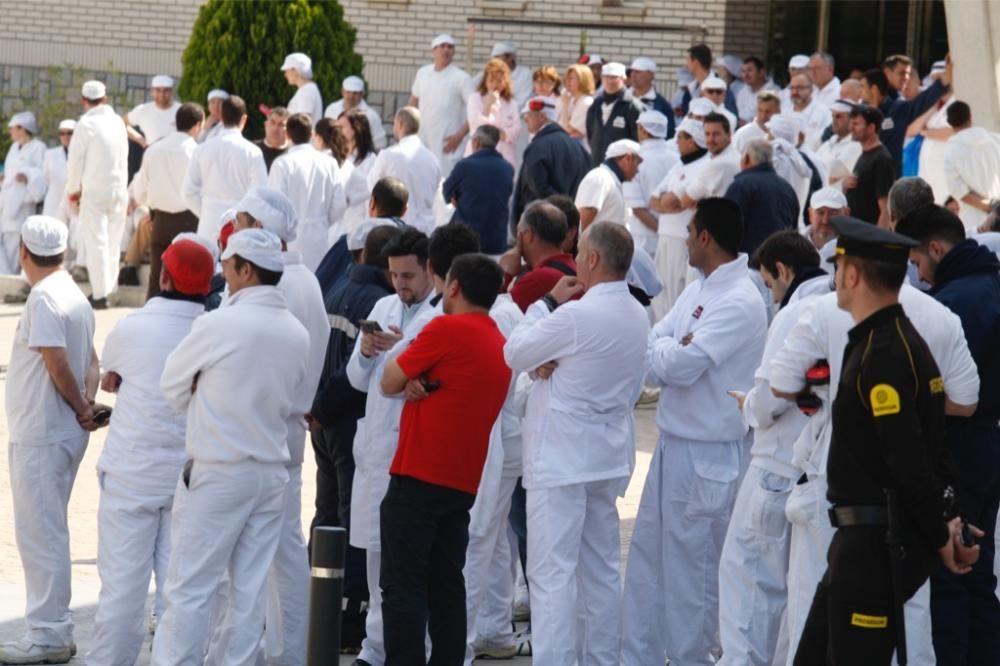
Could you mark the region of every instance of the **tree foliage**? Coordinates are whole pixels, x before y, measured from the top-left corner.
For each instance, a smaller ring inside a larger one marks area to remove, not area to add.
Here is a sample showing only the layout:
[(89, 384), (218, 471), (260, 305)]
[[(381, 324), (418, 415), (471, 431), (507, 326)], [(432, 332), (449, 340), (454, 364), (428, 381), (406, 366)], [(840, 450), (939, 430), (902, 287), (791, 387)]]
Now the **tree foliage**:
[(241, 0), (209, 0), (200, 10), (182, 58), (183, 73), (178, 91), (182, 99), (204, 102), (210, 89), (221, 88), (240, 96), (248, 103), (249, 119), (245, 133), (252, 137), (261, 136), (264, 118), (257, 109), (260, 104), (271, 106), (286, 105), (296, 90), (286, 82), (280, 68), (286, 55), (296, 51), (305, 53), (312, 59), (314, 79), (323, 94), (325, 104), (338, 97), (342, 80), (350, 75), (361, 75), (363, 58), (354, 52), (356, 30), (344, 20), (342, 6), (335, 0), (286, 0), (262, 2), (248, 2)]

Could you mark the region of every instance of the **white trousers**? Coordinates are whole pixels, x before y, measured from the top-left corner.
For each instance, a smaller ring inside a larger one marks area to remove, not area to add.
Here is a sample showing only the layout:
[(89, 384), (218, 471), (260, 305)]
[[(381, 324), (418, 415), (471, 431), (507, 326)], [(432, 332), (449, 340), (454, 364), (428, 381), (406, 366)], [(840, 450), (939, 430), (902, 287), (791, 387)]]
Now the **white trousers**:
[[(140, 484), (118, 475), (99, 472), (101, 494), (98, 515), (98, 550), (97, 567), (102, 583), (95, 620), (95, 629), (86, 663), (91, 666), (133, 666), (138, 658), (145, 635), (145, 606), (151, 573), (155, 572), (158, 591), (165, 584), (170, 548), (170, 523), (174, 492), (163, 493), (149, 492)], [(157, 613), (162, 614), (163, 608), (157, 608)]]
[[(231, 666), (249, 666), (255, 662), (264, 623), (264, 590), (268, 572), (278, 546), (288, 478), (284, 464), (266, 464), (248, 460), (240, 463), (218, 464), (195, 462), (188, 487), (180, 479), (176, 491), (171, 531), (173, 544), (165, 593), (166, 609), (155, 634), (151, 664), (155, 666), (185, 666), (204, 663)], [(227, 568), (230, 579), (230, 598), (221, 645), (227, 646), (224, 653), (213, 644), (206, 658), (204, 652), (213, 597)]]
[(78, 219), (82, 244), (93, 298), (98, 299), (104, 298), (116, 289), (120, 254), (120, 246), (125, 226), (126, 201), (97, 204), (87, 202), (85, 196), (80, 203), (80, 213)]
[(505, 523), (498, 540), (487, 574), (485, 591), (479, 607), (475, 628), (478, 637), (502, 644), (509, 644), (514, 642), (514, 633), (512, 629), (512, 612), (515, 594), (515, 579), (521, 566), (516, 546), (513, 542), (514, 537), (509, 525)]
[(20, 272), (19, 256), (20, 240), (20, 231), (4, 231), (0, 233), (0, 274), (15, 275)]
[(532, 658), (534, 663), (550, 666), (615, 666), (619, 664), (621, 629), (620, 545), (619, 518), (615, 501), (623, 480), (611, 479), (543, 489), (528, 489), (527, 494), (528, 557), (527, 575), (530, 589), (532, 616)]
[(655, 261), (657, 272), (663, 284), (663, 291), (652, 300), (652, 305), (657, 321), (661, 320), (669, 311), (686, 286), (688, 275), (688, 255), (685, 239), (659, 234), (655, 257)]
[(712, 655), (718, 653), (718, 602), (719, 562), (730, 516), (737, 492), (744, 451), (743, 441), (715, 443), (670, 439), (661, 434), (647, 477), (636, 519), (626, 568), (623, 623), (623, 665), (644, 666), (663, 663), (668, 656), (672, 666), (709, 666), (716, 663)]
[(719, 569), (719, 621), (722, 658), (718, 663), (728, 666), (771, 666), (775, 657), (787, 597), (786, 582), (789, 554), (791, 526), (785, 515), (785, 504), (795, 480), (768, 471), (751, 461), (738, 493), (722, 550)]
[(367, 580), (369, 589), (369, 599), (366, 620), (366, 636), (363, 640), (358, 659), (366, 662), (372, 666), (385, 666), (385, 650), (383, 632), (382, 607), (382, 595), (380, 585), (380, 577), (381, 555), (380, 550), (366, 549)]
[(73, 629), (72, 614), (69, 608), (71, 596), (71, 566), (67, 511), (68, 503), (78, 468), (87, 448), (88, 434), (84, 433), (76, 437), (43, 445), (31, 445), (9, 442), (8, 454), (11, 490), (13, 502), (15, 538), (24, 571), (26, 592), (26, 638), (35, 644), (60, 647), (68, 646), (72, 641)]

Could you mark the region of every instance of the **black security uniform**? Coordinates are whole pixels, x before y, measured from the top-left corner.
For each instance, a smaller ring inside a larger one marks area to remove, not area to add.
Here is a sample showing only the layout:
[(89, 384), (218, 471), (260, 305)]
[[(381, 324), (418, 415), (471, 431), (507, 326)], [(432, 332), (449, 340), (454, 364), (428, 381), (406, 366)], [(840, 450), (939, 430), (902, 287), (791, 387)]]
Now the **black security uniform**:
[[(940, 372), (926, 345), (897, 303), (873, 314), (849, 331), (837, 396), (832, 407), (833, 430), (828, 462), (828, 499), (832, 502), (831, 521), (837, 529), (828, 553), (828, 568), (816, 591), (794, 662), (797, 666), (889, 664), (897, 641), (897, 622), (903, 603), (921, 587), (938, 560), (938, 551), (949, 539), (946, 517), (954, 474), (945, 438), (944, 387)], [(905, 264), (911, 240), (852, 218), (835, 218), (832, 222), (840, 235), (836, 256), (851, 255)], [(892, 547), (887, 542), (890, 509), (886, 497), (892, 497), (893, 532), (898, 532), (900, 544)]]

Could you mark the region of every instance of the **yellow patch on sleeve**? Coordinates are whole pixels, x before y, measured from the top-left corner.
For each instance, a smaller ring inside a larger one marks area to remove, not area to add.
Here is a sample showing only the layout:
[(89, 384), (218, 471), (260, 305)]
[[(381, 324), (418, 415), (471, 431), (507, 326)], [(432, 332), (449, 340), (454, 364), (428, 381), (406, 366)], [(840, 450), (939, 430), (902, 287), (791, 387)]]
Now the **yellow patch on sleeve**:
[(878, 417), (900, 413), (900, 401), (898, 392), (890, 385), (886, 384), (878, 384), (871, 389), (870, 396), (870, 402), (874, 417)]
[(874, 616), (857, 613), (853, 613), (851, 619), (851, 625), (867, 629), (885, 629), (888, 625), (888, 616)]
[(944, 392), (944, 383), (942, 377), (935, 377), (930, 380), (930, 390), (932, 394), (936, 394)]

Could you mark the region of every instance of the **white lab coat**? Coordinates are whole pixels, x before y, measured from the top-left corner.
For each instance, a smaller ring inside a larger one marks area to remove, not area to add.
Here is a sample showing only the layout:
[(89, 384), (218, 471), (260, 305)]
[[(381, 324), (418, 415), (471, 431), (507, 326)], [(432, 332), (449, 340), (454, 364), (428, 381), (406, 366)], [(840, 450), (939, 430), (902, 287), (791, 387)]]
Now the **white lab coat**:
[(657, 231), (648, 228), (637, 219), (632, 211), (636, 208), (648, 208), (650, 200), (655, 189), (663, 180), (673, 166), (679, 162), (679, 156), (675, 150), (671, 150), (666, 141), (661, 139), (648, 139), (640, 144), (640, 154), (642, 160), (635, 178), (622, 184), (626, 204), (629, 210), (627, 225), (630, 230), (637, 245), (641, 246), (651, 257), (655, 255), (658, 236)]
[(755, 119), (749, 122), (734, 133), (732, 143), (741, 158), (747, 146), (754, 141), (763, 140), (768, 140), (767, 130), (758, 125)]
[[(375, 110), (367, 104), (366, 100), (362, 99), (358, 106), (354, 108), (364, 112), (368, 120), (374, 145), (377, 151), (386, 147), (386, 134), (384, 124), (381, 115)], [(343, 100), (337, 100), (326, 107), (324, 115), (328, 118), (337, 119), (344, 111), (344, 104)]]
[(944, 159), (945, 177), (949, 194), (960, 202), (960, 217), (968, 233), (972, 233), (987, 218), (987, 213), (960, 201), (964, 197), (972, 191), (990, 200), (1000, 198), (1000, 135), (978, 127), (972, 127), (955, 133), (945, 146)]
[(297, 237), (288, 244), (289, 249), (300, 252), (303, 264), (311, 271), (315, 271), (328, 250), (329, 229), (340, 221), (346, 209), (346, 203), (343, 185), (338, 177), (339, 167), (335, 159), (306, 143), (294, 146), (273, 162), (268, 177), (268, 186), (285, 194), (291, 202), (298, 217)]
[(457, 132), (466, 122), (467, 99), (472, 91), (469, 77), (463, 70), (452, 64), (440, 71), (436, 70), (433, 63), (422, 67), (418, 70), (410, 93), (417, 98), (421, 117), (419, 136), (424, 145), (438, 158), (441, 175), (445, 179), (463, 154), (464, 148), (464, 141), (452, 152), (447, 154), (442, 151), (447, 137)]
[[(854, 167), (862, 151), (860, 142), (854, 141), (848, 133), (845, 137), (832, 136), (820, 146), (816, 153), (816, 155), (826, 168), (829, 177), (823, 186), (834, 184), (842, 188), (842, 179), (853, 174)], [(831, 183), (830, 179), (837, 179), (837, 183)]]
[(831, 113), (829, 107), (818, 100), (814, 95), (809, 104), (802, 111), (796, 111), (793, 106), (782, 106), (782, 113), (798, 117), (805, 137), (803, 145), (812, 150), (816, 150), (822, 142), (822, 134), (831, 123)]
[(321, 93), (316, 83), (312, 81), (308, 81), (297, 89), (287, 106), (289, 114), (303, 113), (309, 115), (313, 126), (323, 117), (323, 107)]
[(199, 217), (198, 234), (213, 244), (217, 241), (223, 213), (237, 203), (249, 189), (266, 185), (268, 176), (261, 149), (245, 139), (237, 127), (230, 127), (221, 129), (215, 137), (199, 145), (192, 154), (182, 189), (182, 197), (190, 211)]
[(690, 198), (696, 201), (709, 197), (722, 197), (740, 169), (740, 155), (731, 143), (724, 150), (714, 156), (710, 153), (706, 155), (707, 163), (696, 174), (689, 178), (684, 188), (684, 193)]
[(181, 213), (189, 208), (182, 197), (182, 190), (191, 158), (198, 144), (187, 132), (175, 132), (147, 148), (143, 156), (142, 165), (130, 184), (130, 191), (137, 204), (151, 209), (168, 213)]
[[(749, 390), (764, 350), (767, 326), (764, 303), (748, 272), (746, 255), (742, 255), (688, 285), (666, 317), (654, 326), (649, 338), (647, 384), (662, 386), (656, 417), (660, 440), (652, 462), (636, 518), (625, 581), (623, 665), (637, 666), (669, 658), (679, 664), (711, 664), (709, 653), (718, 647), (718, 568), (721, 549), (745, 460), (744, 439), (748, 430), (735, 403), (725, 392), (729, 390)], [(682, 342), (687, 335), (693, 336), (687, 345)]]
[(49, 216), (68, 221), (67, 212), (69, 208), (64, 208), (66, 197), (65, 189), (67, 169), (67, 149), (60, 145), (45, 151), (42, 167), (42, 172), (46, 182), (46, 192), (43, 205), (43, 214)]
[(344, 174), (342, 181), (344, 189), (347, 207), (340, 229), (342, 233), (349, 233), (360, 225), (368, 216), (368, 206), (371, 195), (371, 189), (368, 183), (368, 175), (374, 165), (378, 154), (370, 153), (359, 163), (355, 163), (353, 155), (348, 157), (341, 169)]
[[(46, 183), (42, 170), (46, 149), (45, 144), (34, 138), (22, 145), (13, 142), (8, 151), (4, 164), (4, 176), (0, 190), (0, 249), (0, 273), (13, 274), (19, 272), (18, 252), (20, 241), (19, 233), (21, 225), (27, 217), (35, 213), (37, 205), (45, 197)], [(19, 174), (25, 176), (27, 183), (18, 183), (16, 178)]]
[(535, 382), (523, 426), (523, 483), (527, 493), (529, 559), (527, 572), (533, 611), (533, 658), (539, 663), (561, 666), (581, 663), (607, 665), (618, 664), (621, 631), (619, 522), (614, 498), (623, 492), (633, 468), (635, 455), (633, 407), (638, 397), (645, 368), (645, 340), (650, 328), (645, 310), (630, 294), (624, 281), (593, 284), (579, 301), (570, 301), (551, 313), (541, 300), (531, 305), (503, 349), (507, 363), (515, 372), (528, 372), (551, 360), (559, 364), (549, 379)]
[(623, 188), (623, 184), (618, 177), (607, 165), (602, 163), (588, 172), (579, 184), (574, 203), (577, 208), (592, 208), (597, 211), (592, 223), (601, 222), (610, 222), (621, 225), (626, 225), (626, 210)]
[(757, 94), (762, 91), (767, 90), (776, 91), (780, 89), (770, 78), (762, 87), (756, 91), (752, 90), (748, 85), (741, 86), (739, 90), (734, 92), (736, 99), (739, 119), (744, 122), (748, 123), (752, 123), (756, 115), (757, 103)]
[(403, 219), (408, 224), (428, 234), (432, 231), (435, 225), (434, 216), (434, 204), (437, 199), (443, 173), (436, 156), (421, 142), (421, 138), (414, 134), (403, 138), (396, 144), (380, 152), (367, 176), (369, 192), (380, 179), (389, 176), (395, 177), (404, 183), (409, 191), (408, 209)]
[(787, 181), (796, 193), (800, 206), (798, 219), (800, 219), (805, 208), (808, 204), (808, 200), (811, 177), (811, 170), (797, 149), (783, 139), (773, 139), (771, 142), (774, 153), (773, 164), (776, 173)]
[(129, 124), (140, 129), (148, 146), (176, 131), (176, 114), (182, 104), (174, 102), (166, 109), (162, 109), (153, 101), (140, 104), (128, 112), (127, 119)]
[(814, 84), (813, 93), (813, 100), (828, 108), (840, 99), (840, 90), (842, 83), (838, 76), (834, 76), (824, 87), (820, 88)]
[[(826, 478), (826, 461), (831, 435), (828, 411), (810, 418), (810, 425), (795, 444), (794, 462), (808, 478), (808, 483), (795, 485), (787, 502), (786, 513), (793, 525), (788, 578), (788, 604), (789, 666), (792, 662), (816, 587), (826, 568), (825, 556), (834, 532), (827, 519)], [(849, 314), (837, 307), (836, 293), (811, 300), (771, 361), (770, 385), (781, 392), (795, 393), (803, 389), (805, 373), (819, 359), (826, 358), (832, 371), (827, 406), (836, 398), (848, 334), (854, 323)], [(974, 404), (978, 399), (979, 381), (976, 367), (969, 352), (959, 318), (942, 304), (905, 283), (900, 291), (900, 301), (906, 313), (927, 344), (941, 372), (947, 397), (958, 404)], [(908, 651), (911, 664), (936, 664), (932, 645), (928, 596), (926, 583), (924, 587), (905, 606)]]
[[(944, 163), (944, 154), (949, 139), (937, 140), (925, 136), (920, 149), (918, 175), (930, 185), (934, 194), (936, 204), (943, 205), (949, 195)], [(947, 122), (947, 110), (956, 99), (953, 95), (929, 117), (925, 125), (926, 129), (936, 129), (949, 128), (950, 126)]]

